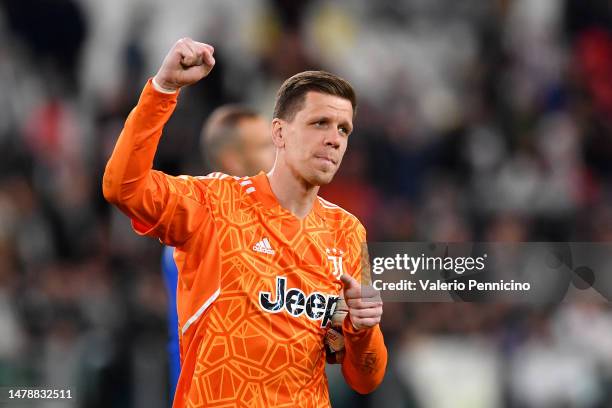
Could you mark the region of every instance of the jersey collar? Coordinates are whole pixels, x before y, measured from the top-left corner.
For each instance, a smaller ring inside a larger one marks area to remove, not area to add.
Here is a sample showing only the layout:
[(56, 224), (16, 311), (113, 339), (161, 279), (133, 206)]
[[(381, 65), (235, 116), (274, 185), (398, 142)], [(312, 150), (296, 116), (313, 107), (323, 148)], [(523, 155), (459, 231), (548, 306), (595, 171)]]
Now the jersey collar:
[[(255, 190), (253, 193), (257, 200), (261, 202), (267, 209), (280, 209), (291, 214), (289, 211), (281, 206), (272, 189), (267, 174), (262, 171), (255, 176), (251, 177)], [(323, 208), (317, 195), (317, 197), (314, 202), (312, 210), (306, 217), (306, 218), (312, 215), (313, 213), (323, 218)]]

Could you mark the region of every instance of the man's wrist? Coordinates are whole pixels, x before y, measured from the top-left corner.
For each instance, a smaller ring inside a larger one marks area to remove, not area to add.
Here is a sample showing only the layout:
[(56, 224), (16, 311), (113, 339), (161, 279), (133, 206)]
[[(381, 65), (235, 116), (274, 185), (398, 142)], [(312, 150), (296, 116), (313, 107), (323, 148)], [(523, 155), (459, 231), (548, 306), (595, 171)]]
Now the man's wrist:
[(177, 89), (173, 89), (162, 86), (156, 79), (154, 76), (152, 79), (152, 84), (155, 90), (162, 93), (169, 94), (173, 94), (177, 92), (178, 92), (178, 87)]
[(344, 322), (343, 323), (343, 332), (354, 335), (367, 333), (368, 330), (372, 329), (372, 327), (363, 327), (357, 328), (352, 321), (349, 313), (345, 318)]

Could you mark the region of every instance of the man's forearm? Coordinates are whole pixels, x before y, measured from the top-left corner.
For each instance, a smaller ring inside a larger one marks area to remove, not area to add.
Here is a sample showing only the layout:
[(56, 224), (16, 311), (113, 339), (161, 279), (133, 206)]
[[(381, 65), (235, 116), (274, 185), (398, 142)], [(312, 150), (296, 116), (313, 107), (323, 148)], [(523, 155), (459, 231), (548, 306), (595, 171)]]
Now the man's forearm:
[(385, 373), (387, 362), (387, 352), (384, 342), (383, 336), (378, 325), (368, 329), (355, 330), (348, 317), (344, 322), (343, 329), (346, 353), (342, 365), (342, 371), (346, 381), (354, 390), (362, 394), (366, 394), (372, 392), (381, 383)]
[(173, 113), (177, 100), (177, 93), (168, 94), (157, 91), (149, 80), (142, 93), (137, 105), (128, 116), (127, 120), (106, 167), (103, 180), (103, 190), (105, 198), (110, 202), (118, 205), (124, 206), (137, 195), (139, 189), (146, 180), (152, 168), (153, 159), (165, 124)]

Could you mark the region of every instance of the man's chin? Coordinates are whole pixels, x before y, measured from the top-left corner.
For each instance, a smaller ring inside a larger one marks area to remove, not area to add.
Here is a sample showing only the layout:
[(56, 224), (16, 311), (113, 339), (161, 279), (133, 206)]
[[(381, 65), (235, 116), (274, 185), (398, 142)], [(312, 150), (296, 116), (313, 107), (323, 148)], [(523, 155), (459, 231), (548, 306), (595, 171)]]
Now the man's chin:
[(313, 174), (309, 181), (312, 185), (321, 186), (323, 186), (329, 184), (333, 180), (335, 173), (336, 172), (318, 172), (314, 174)]

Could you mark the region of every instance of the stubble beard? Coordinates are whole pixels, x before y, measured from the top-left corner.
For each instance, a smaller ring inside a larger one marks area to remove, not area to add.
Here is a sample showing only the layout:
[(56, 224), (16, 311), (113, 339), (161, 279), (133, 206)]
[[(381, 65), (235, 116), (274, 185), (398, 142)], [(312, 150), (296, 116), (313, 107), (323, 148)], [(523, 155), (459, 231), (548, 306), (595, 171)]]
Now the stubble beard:
[(326, 172), (313, 167), (304, 166), (307, 168), (299, 169), (290, 165), (290, 170), (292, 173), (306, 188), (323, 186), (328, 184), (332, 181), (336, 171), (330, 171)]

